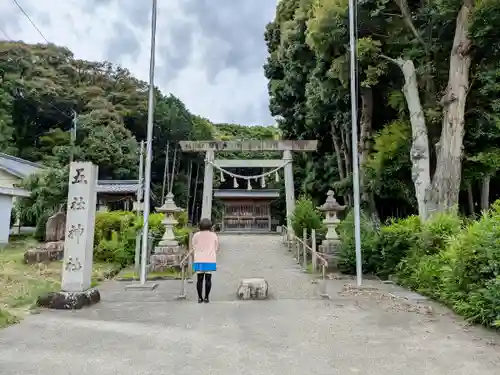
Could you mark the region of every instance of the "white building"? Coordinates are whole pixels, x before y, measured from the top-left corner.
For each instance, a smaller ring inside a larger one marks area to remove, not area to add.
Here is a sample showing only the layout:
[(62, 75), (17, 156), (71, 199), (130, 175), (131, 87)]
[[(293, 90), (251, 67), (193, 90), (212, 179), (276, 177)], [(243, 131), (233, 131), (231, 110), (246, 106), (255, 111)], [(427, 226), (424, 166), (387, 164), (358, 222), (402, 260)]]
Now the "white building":
[(16, 197), (28, 197), (30, 193), (26, 190), (18, 187), (22, 180), (40, 171), (44, 168), (42, 165), (18, 158), (4, 153), (0, 153), (0, 245), (4, 245), (8, 243), (9, 237), (12, 208)]

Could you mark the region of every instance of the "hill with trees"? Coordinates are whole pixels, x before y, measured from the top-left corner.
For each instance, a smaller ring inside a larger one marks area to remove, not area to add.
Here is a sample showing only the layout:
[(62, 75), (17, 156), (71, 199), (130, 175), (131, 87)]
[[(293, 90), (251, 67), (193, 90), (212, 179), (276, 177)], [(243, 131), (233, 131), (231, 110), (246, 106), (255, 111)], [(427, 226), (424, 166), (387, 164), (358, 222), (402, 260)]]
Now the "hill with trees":
[[(128, 70), (107, 62), (96, 62), (77, 59), (67, 48), (43, 44), (32, 45), (19, 42), (2, 42), (0, 44), (0, 151), (49, 166), (47, 172), (26, 183), (33, 192), (31, 199), (25, 200), (21, 212), (31, 221), (58, 208), (66, 200), (67, 167), (72, 153), (77, 160), (87, 160), (99, 165), (99, 179), (138, 179), (139, 142), (146, 139), (148, 84), (135, 78)], [(183, 153), (174, 151), (180, 140), (203, 140), (241, 138), (246, 139), (272, 138), (276, 129), (272, 127), (248, 127), (232, 124), (213, 124), (209, 120), (191, 113), (180, 99), (172, 95), (164, 95), (156, 88), (155, 95), (156, 105), (155, 109), (152, 175), (154, 204), (158, 204), (160, 200), (166, 155), (168, 145), (170, 164), (176, 155), (176, 176), (173, 189), (178, 204), (186, 206), (187, 183), (196, 183), (195, 177), (188, 180), (189, 170), (194, 171), (201, 165), (198, 183), (202, 183), (203, 155)], [(76, 126), (76, 138), (74, 146), (71, 141), (71, 129)], [(201, 195), (201, 186), (197, 191)]]

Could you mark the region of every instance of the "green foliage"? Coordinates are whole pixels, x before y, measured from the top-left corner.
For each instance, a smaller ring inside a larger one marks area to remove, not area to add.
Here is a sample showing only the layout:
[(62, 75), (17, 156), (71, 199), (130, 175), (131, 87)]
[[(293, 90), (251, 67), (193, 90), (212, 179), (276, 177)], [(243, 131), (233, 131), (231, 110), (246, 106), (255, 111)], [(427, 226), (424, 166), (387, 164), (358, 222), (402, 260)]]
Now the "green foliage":
[(441, 277), (442, 289), (441, 298), (458, 312), (474, 322), (493, 326), (500, 318), (500, 222), (500, 201), (497, 201), (489, 212), (484, 213), (480, 219), (472, 223), (458, 235), (453, 237), (443, 256), (446, 267), (445, 271)]
[(411, 216), (405, 219), (393, 220), (388, 224), (384, 226), (380, 229), (380, 233), (378, 241), (378, 246), (380, 250), (380, 262), (377, 267), (376, 271), (382, 278), (386, 278), (392, 274), (400, 262), (407, 254), (417, 241), (421, 230), (421, 222), (419, 216)]
[(67, 199), (67, 189), (69, 177), (68, 172), (68, 168), (49, 168), (38, 174), (33, 175), (23, 182), (22, 186), (31, 192), (30, 197), (24, 199), (16, 200), (16, 209), (20, 214), (22, 221), (41, 222), (41, 215), (49, 217), (63, 207)]
[(97, 261), (118, 263), (124, 266), (133, 263), (135, 254), (135, 243), (137, 234), (140, 228), (137, 222), (136, 216), (131, 212), (115, 211), (109, 212), (100, 212), (96, 214), (96, 219), (94, 235), (94, 260)]
[[(362, 267), (364, 273), (375, 273), (380, 263), (380, 255), (378, 248), (379, 234), (376, 225), (371, 218), (363, 213), (360, 218), (361, 230), (362, 256)], [(340, 224), (338, 228), (338, 232), (342, 243), (341, 244), (338, 267), (341, 272), (352, 274), (356, 272), (355, 236), (354, 233), (354, 215), (351, 210)]]
[(294, 232), (297, 237), (302, 238), (302, 234), (304, 229), (306, 229), (308, 234), (310, 233), (311, 229), (321, 230), (323, 226), (322, 221), (322, 216), (321, 214), (314, 205), (313, 201), (309, 198), (305, 196), (301, 196), (296, 202), (295, 209), (293, 213), (291, 218), (292, 226)]
[(452, 214), (441, 214), (433, 217), (422, 225), (420, 232), (418, 232), (412, 248), (407, 255), (396, 268), (396, 276), (402, 285), (418, 291), (422, 293), (436, 298), (440, 298), (441, 283), (440, 279), (443, 272), (443, 253), (448, 245), (449, 239), (460, 233), (462, 226), (460, 218)]
[[(422, 224), (417, 216), (391, 221), (378, 231), (370, 220), (364, 215), (361, 220), (363, 261), (363, 271), (376, 274), (384, 278), (393, 275), (398, 283), (404, 286), (442, 302), (470, 321), (492, 327), (500, 327), (500, 199), (477, 221), (470, 220), (465, 223), (455, 214), (443, 214), (435, 215)], [(352, 212), (341, 224), (339, 230), (342, 240), (340, 267), (343, 272), (355, 273), (355, 260)]]
[(0, 328), (2, 328), (6, 327), (10, 325), (19, 323), (19, 318), (13, 315), (7, 311), (3, 309), (0, 309)]
[[(108, 212), (98, 212), (96, 215), (96, 220), (94, 236), (94, 261), (117, 263), (124, 266), (131, 265), (134, 261), (137, 235), (141, 233), (143, 218), (141, 217), (137, 218), (136, 213), (125, 211), (112, 211)], [(158, 213), (154, 213), (149, 216), (148, 224), (149, 231), (153, 238), (153, 246), (157, 245), (163, 235), (165, 229), (162, 223), (165, 215)], [(190, 232), (192, 232), (191, 228), (187, 227), (187, 215), (182, 212), (176, 214), (176, 218), (179, 222), (174, 229), (174, 234), (181, 245), (187, 246)]]

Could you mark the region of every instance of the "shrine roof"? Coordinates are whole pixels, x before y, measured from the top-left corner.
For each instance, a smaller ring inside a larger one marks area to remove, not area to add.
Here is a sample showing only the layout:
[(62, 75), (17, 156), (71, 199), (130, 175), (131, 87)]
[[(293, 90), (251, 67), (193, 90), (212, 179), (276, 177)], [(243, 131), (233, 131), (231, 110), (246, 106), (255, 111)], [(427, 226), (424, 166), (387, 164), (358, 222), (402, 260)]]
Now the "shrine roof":
[(0, 169), (4, 170), (10, 174), (18, 177), (23, 179), (44, 169), (42, 165), (7, 154), (3, 153), (0, 153)]
[(99, 180), (97, 184), (97, 189), (96, 189), (98, 193), (119, 193), (123, 194), (130, 193), (137, 193), (140, 187), (139, 180)]
[(273, 199), (279, 197), (279, 189), (257, 189), (253, 190), (239, 189), (214, 189), (214, 197), (219, 198), (264, 198)]

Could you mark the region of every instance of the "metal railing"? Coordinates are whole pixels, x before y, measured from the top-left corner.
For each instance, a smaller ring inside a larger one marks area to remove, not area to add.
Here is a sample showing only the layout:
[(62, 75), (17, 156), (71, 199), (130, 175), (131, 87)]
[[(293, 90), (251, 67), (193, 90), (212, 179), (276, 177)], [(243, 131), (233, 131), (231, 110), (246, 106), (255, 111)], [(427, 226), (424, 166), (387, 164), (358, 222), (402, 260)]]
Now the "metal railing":
[[(308, 259), (308, 252), (311, 256), (311, 262), (312, 272), (315, 273), (321, 268), (320, 296), (324, 298), (329, 298), (326, 286), (326, 270), (328, 267), (328, 262), (322, 253), (319, 253), (316, 248), (316, 231), (312, 228), (311, 235), (311, 245), (308, 244), (307, 232), (304, 228), (302, 239), (298, 237), (287, 227), (283, 226), (282, 233), (284, 242), (287, 244), (289, 251), (294, 251), (296, 256), (297, 263), (302, 265), (304, 272), (307, 272), (309, 266)], [(179, 295), (177, 298), (181, 300), (186, 299), (186, 279), (188, 283), (193, 283), (193, 263), (192, 240), (193, 233), (189, 233), (187, 252), (180, 262), (181, 274), (181, 286)], [(318, 280), (313, 281), (317, 283)]]
[(318, 264), (321, 268), (320, 296), (324, 298), (329, 298), (326, 286), (326, 270), (328, 267), (328, 262), (324, 255), (324, 254), (318, 252), (316, 242), (316, 229), (311, 229), (311, 245), (308, 244), (308, 237), (306, 228), (303, 229), (302, 238), (297, 237), (290, 228), (283, 226), (282, 229), (282, 238), (284, 243), (286, 244), (289, 251), (293, 251), (298, 264), (302, 264), (303, 271), (307, 272), (309, 267), (308, 260), (308, 252), (311, 256), (311, 262), (312, 272), (315, 273), (318, 271)]
[(189, 275), (188, 283), (192, 283), (193, 271), (193, 262), (192, 243), (192, 239), (193, 233), (191, 232), (188, 239), (187, 253), (180, 262), (181, 274), (181, 286), (180, 293), (177, 299), (186, 299), (186, 275)]

